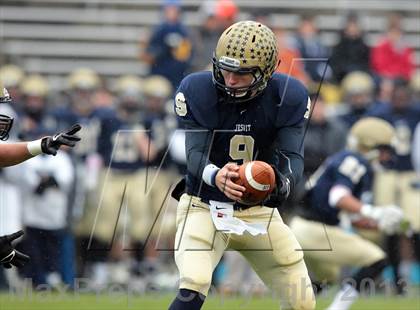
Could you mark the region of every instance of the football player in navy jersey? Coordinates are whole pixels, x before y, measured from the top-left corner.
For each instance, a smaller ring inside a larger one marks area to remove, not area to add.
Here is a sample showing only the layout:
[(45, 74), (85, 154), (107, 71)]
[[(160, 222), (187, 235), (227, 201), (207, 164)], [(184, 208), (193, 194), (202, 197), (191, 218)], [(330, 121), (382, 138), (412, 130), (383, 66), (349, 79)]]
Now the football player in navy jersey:
[[(278, 65), (276, 39), (272, 31), (264, 25), (253, 21), (243, 21), (234, 24), (225, 30), (219, 39), (213, 58), (213, 72), (200, 72), (189, 75), (183, 79), (175, 95), (175, 111), (182, 126), (186, 132), (187, 173), (185, 191), (180, 198), (177, 211), (177, 229), (174, 254), (180, 277), (178, 295), (168, 309), (200, 309), (209, 290), (213, 271), (227, 248), (237, 249), (245, 257), (261, 278), (280, 298), (282, 309), (315, 309), (314, 294), (299, 244), (289, 229), (283, 222), (276, 208), (289, 194), (302, 175), (303, 167), (303, 154), (302, 147), (305, 119), (309, 114), (310, 103), (306, 89), (300, 82), (286, 75), (273, 73)], [(271, 164), (276, 171), (276, 192), (270, 196), (270, 208), (262, 203), (258, 205), (245, 205), (240, 203), (245, 188), (233, 182), (238, 176), (239, 165), (250, 160), (260, 160)], [(263, 229), (254, 230), (257, 226)]]
[(110, 248), (114, 232), (121, 233), (123, 229), (121, 222), (117, 223), (118, 216), (123, 200), (126, 204), (131, 223), (127, 228), (131, 242), (130, 246), (124, 244), (124, 249), (130, 249), (135, 260), (133, 271), (135, 275), (139, 275), (145, 251), (145, 241), (154, 219), (145, 189), (147, 173), (146, 169), (148, 162), (156, 156), (155, 148), (146, 133), (142, 120), (141, 109), (143, 102), (143, 80), (136, 76), (130, 75), (120, 76), (116, 83), (115, 92), (118, 99), (117, 107), (109, 116), (102, 119), (100, 125), (100, 134), (98, 138), (98, 152), (102, 161), (98, 189), (100, 197), (100, 204), (98, 208), (91, 209), (88, 215), (93, 239), (91, 240), (92, 248), (98, 250), (92, 258), (93, 280), (93, 285), (104, 285), (109, 274), (106, 262), (109, 253), (103, 250)]
[[(97, 177), (99, 173), (97, 150), (97, 144), (101, 120), (107, 117), (113, 113), (111, 109), (106, 107), (97, 107), (94, 103), (94, 96), (101, 84), (100, 78), (96, 72), (88, 68), (77, 68), (70, 73), (67, 79), (67, 88), (68, 101), (66, 105), (60, 105), (49, 111), (48, 122), (54, 124), (58, 129), (65, 128), (70, 124), (76, 122), (82, 124), (83, 128), (80, 132), (81, 142), (71, 152), (72, 158), (75, 165), (75, 177), (69, 204), (71, 208), (70, 216), (70, 222), (74, 227), (77, 249), (77, 256), (82, 258), (78, 266), (80, 274), (84, 268), (85, 258), (87, 254), (89, 236), (92, 230), (92, 226), (88, 216), (90, 209), (94, 209), (97, 205), (96, 196)], [(94, 253), (88, 258), (99, 256)]]
[(95, 92), (100, 86), (100, 78), (96, 72), (87, 68), (78, 68), (71, 72), (67, 80), (68, 88), (69, 101), (68, 105), (63, 106), (59, 106), (51, 111), (51, 117), (55, 120), (57, 128), (67, 127), (69, 123), (77, 122), (82, 124), (83, 128), (80, 132), (82, 142), (71, 152), (76, 156), (79, 161), (84, 161), (88, 156), (96, 151), (98, 135), (99, 135), (100, 119), (112, 114), (109, 108), (96, 107), (93, 99)]
[[(76, 124), (69, 131), (58, 133), (53, 136), (47, 136), (35, 141), (1, 144), (0, 149), (0, 167), (6, 167), (18, 164), (35, 156), (42, 154), (46, 154), (55, 156), (62, 145), (67, 146), (74, 147), (80, 139), (76, 134), (81, 129), (80, 125)], [(12, 266), (21, 267), (29, 260), (28, 256), (14, 249), (12, 242), (24, 234), (22, 230), (12, 234), (0, 237), (0, 264), (6, 268), (11, 268)], [(13, 123), (13, 118), (6, 115), (0, 115), (0, 140), (4, 141), (8, 139)], [(12, 100), (0, 80), (0, 104), (12, 103)]]
[(338, 116), (339, 121), (345, 126), (347, 131), (350, 129), (353, 124), (365, 115), (369, 108), (375, 104), (374, 99), (374, 89), (375, 85), (372, 77), (368, 73), (359, 71), (353, 71), (345, 76), (341, 83), (341, 87), (343, 95), (343, 113)]
[(328, 309), (345, 310), (355, 301), (366, 279), (375, 279), (387, 265), (384, 252), (378, 246), (356, 234), (349, 231), (353, 226), (367, 228), (376, 228), (388, 234), (392, 234), (399, 230), (403, 217), (402, 211), (394, 205), (374, 206), (370, 204), (374, 167), (387, 162), (392, 158), (392, 150), (395, 139), (395, 132), (393, 127), (385, 121), (378, 118), (363, 118), (353, 125), (348, 136), (347, 148), (329, 157), (312, 176), (307, 183), (307, 204), (291, 222), (290, 226), (304, 250), (309, 268), (320, 282), (336, 280), (341, 266), (352, 266), (362, 268), (354, 275), (352, 285), (346, 284), (337, 295), (333, 303)]

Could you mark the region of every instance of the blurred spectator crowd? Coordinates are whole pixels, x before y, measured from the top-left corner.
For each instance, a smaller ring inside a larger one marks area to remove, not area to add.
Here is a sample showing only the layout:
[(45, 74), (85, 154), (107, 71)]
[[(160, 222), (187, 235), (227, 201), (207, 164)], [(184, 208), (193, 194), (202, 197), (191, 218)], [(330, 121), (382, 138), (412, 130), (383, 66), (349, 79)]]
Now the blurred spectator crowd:
[[(175, 223), (176, 203), (169, 198), (170, 187), (180, 179), (185, 169), (185, 158), (182, 133), (178, 131), (171, 98), (185, 74), (200, 70), (211, 70), (211, 58), (219, 36), (226, 27), (238, 20), (239, 9), (232, 0), (204, 1), (200, 9), (202, 24), (197, 28), (187, 28), (182, 21), (182, 8), (178, 0), (164, 2), (161, 23), (153, 29), (139, 60), (149, 64), (150, 72), (147, 76), (126, 75), (107, 81), (89, 68), (76, 68), (67, 78), (66, 87), (59, 91), (51, 91), (46, 77), (25, 73), (17, 65), (7, 64), (0, 67), (0, 77), (13, 99), (13, 105), (1, 107), (2, 113), (16, 117), (10, 140), (30, 140), (70, 127), (74, 122), (82, 125), (81, 142), (74, 151), (62, 151), (55, 157), (39, 156), (19, 166), (3, 169), (0, 173), (2, 207), (0, 219), (1, 234), (9, 233), (23, 226), (27, 233), (19, 246), (32, 257), (32, 263), (25, 267), (17, 278), (9, 272), (0, 283), (15, 285), (19, 278), (31, 278), (34, 285), (45, 284), (55, 287), (66, 283), (72, 285), (75, 277), (86, 277), (94, 290), (111, 282), (130, 283), (144, 289), (148, 285), (175, 288), (177, 277), (172, 256)], [(296, 77), (307, 86), (314, 104), (305, 142), (305, 176), (310, 176), (328, 156), (345, 146), (347, 132), (354, 122), (365, 116), (377, 116), (394, 124), (398, 135), (396, 162), (377, 177), (373, 198), (376, 202), (400, 205), (410, 218), (420, 218), (420, 200), (414, 201), (403, 198), (407, 190), (420, 188), (419, 139), (414, 140), (415, 132), (419, 138), (420, 104), (420, 72), (416, 72), (413, 51), (404, 40), (400, 16), (392, 15), (382, 37), (371, 47), (365, 43), (363, 29), (355, 13), (349, 14), (336, 45), (331, 50), (321, 43), (313, 15), (302, 16), (297, 33), (291, 33), (271, 25), (266, 12), (259, 10), (254, 12), (253, 18), (271, 27), (277, 36), (281, 61), (278, 71)], [(249, 268), (239, 273), (240, 264), (227, 253), (223, 270), (218, 269), (214, 282), (227, 292), (234, 293), (248, 289), (231, 283), (249, 284)], [(389, 249), (396, 279), (401, 277), (399, 270), (400, 254), (406, 260), (420, 262), (419, 246), (401, 252), (400, 235), (386, 240), (375, 239)], [(290, 201), (284, 211), (286, 218), (297, 201)], [(254, 286), (258, 294), (262, 287)]]

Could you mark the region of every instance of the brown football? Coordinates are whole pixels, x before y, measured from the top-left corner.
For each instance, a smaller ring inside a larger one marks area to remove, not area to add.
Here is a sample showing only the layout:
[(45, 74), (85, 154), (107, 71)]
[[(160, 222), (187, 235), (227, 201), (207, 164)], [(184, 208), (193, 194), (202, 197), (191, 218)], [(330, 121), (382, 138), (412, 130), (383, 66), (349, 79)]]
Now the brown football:
[(239, 171), (239, 178), (234, 182), (243, 186), (247, 189), (246, 190), (243, 195), (241, 200), (239, 202), (246, 205), (257, 205), (263, 201), (274, 190), (275, 184), (275, 174), (273, 169), (270, 165), (265, 162), (261, 161), (251, 161), (245, 163), (240, 166)]

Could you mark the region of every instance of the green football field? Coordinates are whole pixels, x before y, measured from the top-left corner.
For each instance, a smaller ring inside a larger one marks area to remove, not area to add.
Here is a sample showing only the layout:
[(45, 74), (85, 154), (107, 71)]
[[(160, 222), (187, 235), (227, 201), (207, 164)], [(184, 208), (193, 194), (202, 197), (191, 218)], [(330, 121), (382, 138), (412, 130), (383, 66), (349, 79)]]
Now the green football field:
[[(122, 310), (126, 309), (147, 310), (162, 310), (167, 309), (172, 299), (171, 295), (162, 295), (130, 296), (126, 294), (113, 293), (112, 295), (80, 295), (68, 293), (64, 295), (60, 294), (40, 293), (24, 296), (10, 295), (4, 292), (0, 297), (0, 309), (3, 310), (109, 310)], [(208, 298), (203, 308), (204, 310), (219, 309), (230, 310), (234, 309), (247, 310), (257, 309), (266, 310), (279, 310), (279, 306), (277, 302), (269, 297), (261, 298), (223, 298), (214, 296)], [(351, 310), (367, 310), (371, 309), (384, 310), (420, 310), (420, 297), (402, 298), (385, 296), (358, 300), (353, 306)], [(325, 309), (331, 300), (331, 298), (318, 298), (317, 303), (317, 309)]]

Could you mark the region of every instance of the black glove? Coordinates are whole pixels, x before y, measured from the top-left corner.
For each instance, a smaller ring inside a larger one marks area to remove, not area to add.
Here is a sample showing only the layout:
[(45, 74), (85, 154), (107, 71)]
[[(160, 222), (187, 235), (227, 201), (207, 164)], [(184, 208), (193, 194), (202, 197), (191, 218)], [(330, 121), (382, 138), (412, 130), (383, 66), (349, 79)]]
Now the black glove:
[(11, 242), (16, 239), (22, 236), (25, 233), (21, 230), (12, 234), (0, 237), (0, 263), (6, 268), (11, 268), (13, 265), (17, 267), (21, 267), (30, 260), (30, 257), (20, 252), (14, 248)]
[(44, 154), (52, 155), (56, 155), (59, 148), (63, 145), (74, 147), (79, 140), (80, 142), (80, 137), (75, 135), (81, 128), (80, 124), (75, 124), (67, 131), (63, 133), (58, 133), (53, 136), (49, 136), (42, 138), (41, 143), (41, 149)]
[(284, 175), (273, 165), (271, 165), (275, 173), (276, 184), (276, 188), (274, 190), (264, 203), (264, 205), (269, 207), (276, 208), (280, 207), (287, 199), (289, 197), (290, 191), (290, 180)]
[(40, 182), (36, 188), (35, 187), (34, 193), (38, 195), (42, 195), (45, 191), (47, 189), (51, 187), (53, 187), (58, 188), (59, 186), (56, 180), (53, 176), (44, 176), (46, 177), (42, 177)]

